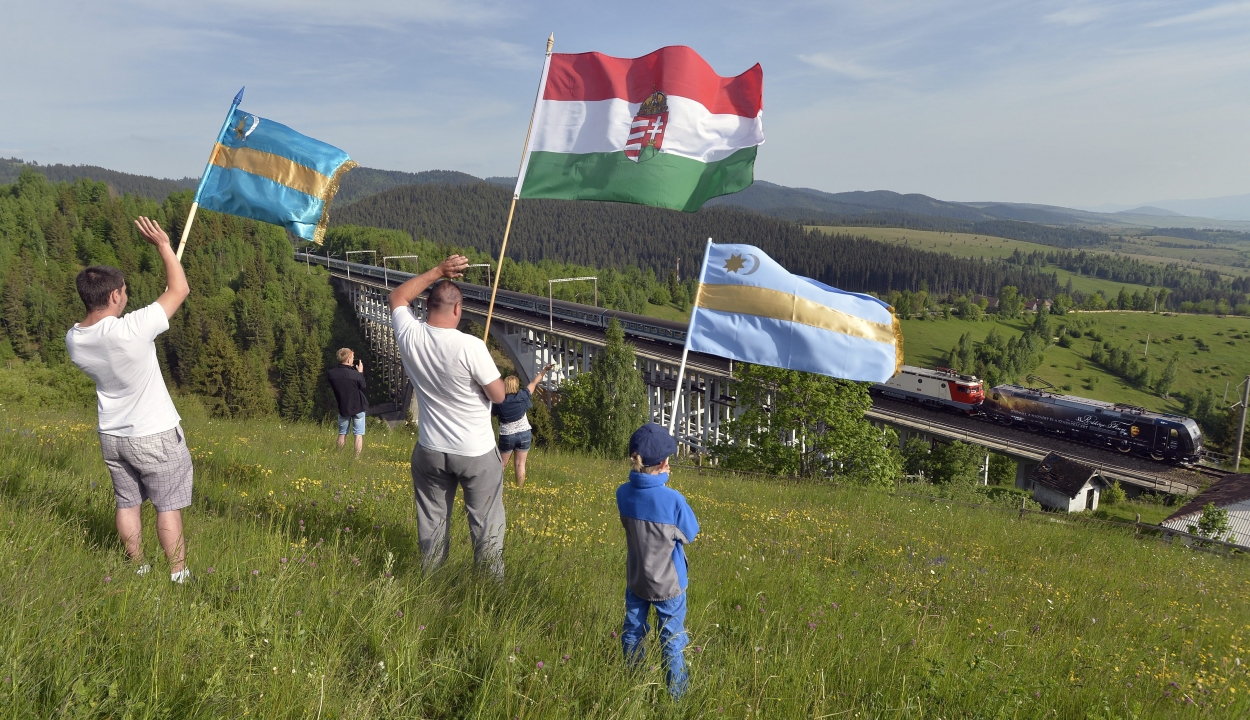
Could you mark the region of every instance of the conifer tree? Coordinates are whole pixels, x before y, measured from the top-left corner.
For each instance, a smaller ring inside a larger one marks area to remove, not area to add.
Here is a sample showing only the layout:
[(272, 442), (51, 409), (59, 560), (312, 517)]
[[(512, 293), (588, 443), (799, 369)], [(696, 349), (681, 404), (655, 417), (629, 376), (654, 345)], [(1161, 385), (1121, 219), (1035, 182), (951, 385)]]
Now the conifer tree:
[(623, 329), (617, 318), (612, 318), (606, 332), (606, 344), (602, 353), (595, 358), (591, 373), (593, 381), (590, 395), (598, 411), (591, 416), (592, 447), (610, 457), (624, 457), (627, 453), (629, 438), (635, 430), (648, 420), (649, 408), (645, 385), (635, 365), (635, 352), (633, 344), (625, 343)]
[(1178, 373), (1179, 353), (1174, 353), (1162, 372), (1156, 383), (1156, 389), (1161, 397), (1168, 399), (1170, 395), (1170, 391), (1177, 379)]
[(595, 451), (609, 457), (625, 457), (630, 434), (648, 420), (649, 408), (645, 385), (636, 366), (633, 346), (625, 342), (623, 328), (614, 317), (606, 331), (606, 347), (595, 357), (591, 372), (561, 383), (556, 411), (561, 441), (571, 448)]

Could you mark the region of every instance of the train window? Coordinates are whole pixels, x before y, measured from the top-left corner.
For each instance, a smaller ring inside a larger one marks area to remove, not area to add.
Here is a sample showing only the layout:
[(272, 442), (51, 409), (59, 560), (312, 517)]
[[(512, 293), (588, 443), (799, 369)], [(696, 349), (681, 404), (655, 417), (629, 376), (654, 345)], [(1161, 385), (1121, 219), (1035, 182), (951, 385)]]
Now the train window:
[(997, 401), (1001, 399), (1000, 394), (996, 392), (995, 391), (992, 395), (992, 396), (995, 401)]
[(920, 383), (924, 382), (923, 381), (923, 379), (921, 378), (917, 378), (917, 382)]
[(1178, 438), (1179, 434), (1177, 429), (1173, 428), (1170, 431), (1170, 437), (1174, 440)]
[(945, 383), (941, 383), (941, 387), (944, 388), (948, 387), (947, 386), (947, 384)]

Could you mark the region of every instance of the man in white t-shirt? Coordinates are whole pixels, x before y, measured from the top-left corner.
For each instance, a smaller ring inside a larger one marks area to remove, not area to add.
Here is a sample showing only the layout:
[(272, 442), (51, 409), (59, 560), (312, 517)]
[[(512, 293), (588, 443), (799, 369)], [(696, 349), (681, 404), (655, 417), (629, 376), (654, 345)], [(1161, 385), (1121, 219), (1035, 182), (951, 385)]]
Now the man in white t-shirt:
[(169, 328), (169, 320), (190, 293), (186, 277), (164, 230), (152, 220), (141, 216), (135, 223), (144, 238), (157, 248), (165, 267), (168, 287), (155, 303), (122, 316), (129, 299), (122, 271), (108, 266), (90, 266), (78, 274), (75, 285), (87, 311), (86, 317), (67, 332), (66, 344), (70, 360), (95, 382), (97, 391), (99, 432), (103, 457), (111, 475), (115, 493), (117, 530), (139, 574), (149, 573), (151, 566), (143, 562), (141, 508), (144, 499), (150, 499), (157, 510), (157, 535), (170, 565), (171, 580), (180, 584), (191, 576), (185, 562), (186, 547), (180, 510), (191, 503), (193, 468), (178, 414), (165, 385), (153, 340)]
[[(494, 441), (490, 408), (504, 399), (503, 382), (484, 341), (457, 330), (462, 315), (461, 290), (448, 280), (460, 277), (469, 260), (455, 254), (436, 267), (405, 282), (389, 294), (393, 328), (405, 369), (414, 387), (418, 402), (418, 442), (413, 451), (411, 465), (417, 510), (418, 534), (426, 569), (436, 567), (446, 559), (450, 543), (448, 528), (457, 486), (462, 487), (476, 561), (501, 578), (505, 516), (502, 498), (502, 463)], [(410, 306), (428, 287), (427, 319), (422, 323)]]

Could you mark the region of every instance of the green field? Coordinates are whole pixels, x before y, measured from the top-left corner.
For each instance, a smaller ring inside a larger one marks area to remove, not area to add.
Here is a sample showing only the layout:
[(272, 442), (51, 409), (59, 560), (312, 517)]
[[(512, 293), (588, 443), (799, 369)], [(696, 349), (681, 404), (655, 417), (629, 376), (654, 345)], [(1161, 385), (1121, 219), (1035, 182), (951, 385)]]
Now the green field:
[[(1129, 312), (1085, 312), (1051, 317), (1057, 327), (1064, 322), (1083, 322), (1101, 333), (1104, 340), (1124, 348), (1133, 348), (1147, 360), (1153, 375), (1158, 376), (1174, 353), (1178, 355), (1180, 372), (1172, 393), (1198, 393), (1209, 388), (1222, 398), (1228, 384), (1231, 404), (1236, 387), (1250, 370), (1250, 318), (1203, 315), (1171, 315)], [(1157, 410), (1180, 412), (1181, 404), (1129, 386), (1088, 360), (1094, 341), (1085, 336), (1066, 349), (1053, 344), (1046, 352), (1043, 365), (1034, 373), (1058, 387), (1070, 385), (1072, 394), (1110, 401), (1131, 403)], [(993, 327), (1018, 335), (1033, 316), (1027, 314), (1022, 320), (1003, 322), (992, 319), (980, 322), (953, 320), (903, 320), (906, 361), (910, 364), (931, 367), (942, 364), (945, 354), (964, 332), (972, 332), (975, 340), (982, 340)], [(1098, 381), (1091, 391), (1086, 379), (1097, 376)], [(1150, 338), (1149, 355), (1146, 348), (1147, 334)], [(1195, 337), (1202, 341), (1202, 350)]]
[(690, 314), (689, 308), (684, 311), (680, 310), (674, 305), (670, 303), (663, 306), (648, 302), (644, 315), (645, 314), (652, 317), (679, 322), (688, 322)]
[[(508, 487), (507, 581), (500, 585), (472, 571), (463, 516), (454, 521), (450, 565), (428, 576), (419, 571), (408, 466), (413, 434), (372, 427), (361, 462), (332, 449), (334, 431), (324, 426), (207, 419), (191, 397), (178, 401), (197, 466), (195, 504), (186, 512), (193, 583), (176, 587), (163, 580), (164, 562), (148, 578), (134, 575), (114, 537), (111, 493), (88, 409), (41, 410), (27, 393), (25, 404), (6, 396), (0, 450), (0, 712), (4, 717), (521, 718), (765, 717), (1032, 718), (1057, 717), (1238, 717), (1250, 710), (1250, 660), (1244, 638), (1250, 623), (1250, 563), (1144, 540), (1114, 526), (1063, 522), (857, 489), (677, 473), (671, 483), (687, 495), (703, 528), (690, 550), (690, 692), (680, 704), (667, 698), (653, 643), (647, 664), (632, 671), (621, 662), (619, 641), (625, 548), (612, 493), (625, 474), (624, 463), (535, 451), (526, 488)], [(148, 516), (147, 552), (158, 556)], [(23, 387), (10, 376), (0, 386)]]

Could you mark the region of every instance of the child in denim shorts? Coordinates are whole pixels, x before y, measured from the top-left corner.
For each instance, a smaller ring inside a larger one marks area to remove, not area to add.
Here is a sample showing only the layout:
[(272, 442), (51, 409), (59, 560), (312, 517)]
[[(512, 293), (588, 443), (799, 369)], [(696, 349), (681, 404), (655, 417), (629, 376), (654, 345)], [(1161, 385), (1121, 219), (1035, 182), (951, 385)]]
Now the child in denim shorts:
[(532, 394), (541, 380), (554, 365), (546, 365), (526, 388), (521, 388), (519, 378), (514, 375), (504, 378), (505, 394), (504, 402), (492, 406), (492, 413), (500, 418), (498, 447), (505, 469), (510, 459), (515, 453), (515, 473), (518, 487), (523, 487), (525, 480), (525, 467), (527, 454), (532, 444), (532, 430), (526, 415), (532, 403)]

